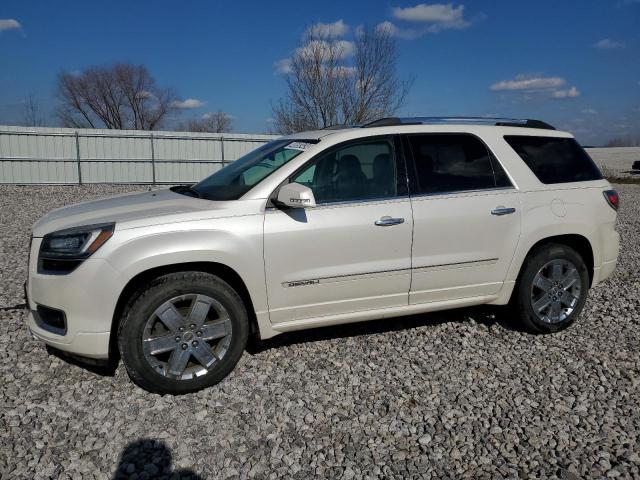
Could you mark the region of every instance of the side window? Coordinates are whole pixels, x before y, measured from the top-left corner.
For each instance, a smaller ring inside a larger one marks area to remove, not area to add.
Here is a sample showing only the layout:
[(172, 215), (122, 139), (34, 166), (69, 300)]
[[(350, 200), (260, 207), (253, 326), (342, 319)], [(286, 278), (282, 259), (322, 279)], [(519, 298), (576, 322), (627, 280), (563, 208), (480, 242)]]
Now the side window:
[(355, 201), (368, 199), (392, 197), (397, 196), (397, 176), (394, 156), (391, 142), (385, 139), (345, 146), (322, 155), (290, 180), (305, 185), (312, 189), (317, 203)]
[[(486, 146), (478, 139), (470, 135), (460, 134), (425, 134), (423, 135), (412, 135), (408, 137), (414, 160), (418, 193), (427, 194), (496, 188), (498, 182), (505, 186), (510, 184), (506, 175), (497, 161), (491, 158)], [(499, 169), (494, 177), (494, 168)]]
[(507, 142), (516, 152), (542, 183), (550, 184), (596, 180), (602, 179), (602, 174), (591, 158), (573, 138), (526, 136), (509, 136), (504, 137)]

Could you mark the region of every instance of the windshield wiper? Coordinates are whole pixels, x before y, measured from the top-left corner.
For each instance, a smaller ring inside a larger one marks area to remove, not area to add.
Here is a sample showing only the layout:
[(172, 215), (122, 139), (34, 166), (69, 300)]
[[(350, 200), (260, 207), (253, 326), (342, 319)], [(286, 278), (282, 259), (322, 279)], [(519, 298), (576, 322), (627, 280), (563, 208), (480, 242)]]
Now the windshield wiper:
[(192, 185), (178, 185), (180, 186), (173, 187), (170, 189), (174, 192), (190, 196), (197, 198), (203, 198), (201, 193), (198, 191), (194, 189)]

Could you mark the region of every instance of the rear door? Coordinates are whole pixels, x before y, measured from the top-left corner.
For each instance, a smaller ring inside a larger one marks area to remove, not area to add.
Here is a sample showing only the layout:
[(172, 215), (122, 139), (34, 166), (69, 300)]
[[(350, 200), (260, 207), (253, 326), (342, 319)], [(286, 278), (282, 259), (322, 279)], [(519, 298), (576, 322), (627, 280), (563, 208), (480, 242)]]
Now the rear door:
[(480, 139), (472, 134), (419, 134), (406, 136), (405, 146), (411, 153), (412, 161), (409, 166), (411, 199), (414, 217), (414, 227), (412, 253), (412, 282), (410, 292), (410, 303), (415, 304), (497, 294), (502, 286), (519, 240), (521, 214), (518, 195), (500, 164)]
[(264, 255), (270, 318), (273, 324), (396, 306), (407, 305), (411, 273), (412, 213), (407, 191), (405, 162), (397, 157), (394, 139), (390, 137), (378, 137), (344, 144), (322, 153), (291, 177), (290, 181), (305, 185), (312, 189), (317, 203), (316, 208), (296, 209), (267, 208), (264, 223)]

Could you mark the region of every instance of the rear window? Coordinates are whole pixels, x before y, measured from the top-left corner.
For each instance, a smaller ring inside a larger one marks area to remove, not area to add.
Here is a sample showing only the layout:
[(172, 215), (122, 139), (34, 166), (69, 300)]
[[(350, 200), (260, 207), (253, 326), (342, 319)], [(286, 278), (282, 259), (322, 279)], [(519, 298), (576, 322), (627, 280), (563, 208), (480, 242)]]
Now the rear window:
[(505, 140), (517, 153), (542, 183), (550, 184), (596, 180), (602, 179), (602, 175), (598, 168), (593, 161), (580, 145), (572, 138), (545, 137), (533, 136), (504, 136)]

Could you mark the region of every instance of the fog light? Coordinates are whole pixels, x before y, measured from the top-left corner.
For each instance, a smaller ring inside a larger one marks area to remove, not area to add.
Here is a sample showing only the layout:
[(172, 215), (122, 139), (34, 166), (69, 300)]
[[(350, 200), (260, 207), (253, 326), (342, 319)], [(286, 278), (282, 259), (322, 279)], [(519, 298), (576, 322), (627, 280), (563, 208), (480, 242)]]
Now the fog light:
[(37, 324), (39, 327), (54, 333), (61, 335), (66, 334), (66, 317), (63, 311), (40, 305), (38, 305), (34, 316)]

